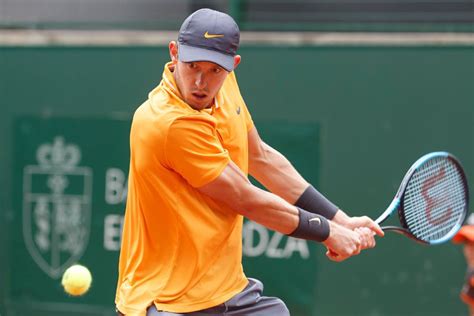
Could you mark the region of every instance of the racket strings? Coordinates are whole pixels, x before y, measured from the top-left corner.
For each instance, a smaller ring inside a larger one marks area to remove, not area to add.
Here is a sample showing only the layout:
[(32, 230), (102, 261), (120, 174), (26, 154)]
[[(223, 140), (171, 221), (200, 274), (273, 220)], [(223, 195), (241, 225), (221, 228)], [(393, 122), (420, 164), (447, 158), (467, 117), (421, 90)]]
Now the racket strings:
[[(437, 218), (439, 221), (433, 221), (428, 224), (423, 225), (415, 226), (413, 224), (409, 226), (413, 231), (414, 235), (424, 240), (429, 241), (435, 240), (443, 237), (451, 231), (456, 225), (459, 221), (460, 216), (456, 216), (452, 212), (447, 220), (446, 218), (442, 224), (440, 222), (444, 217), (438, 217), (432, 215), (432, 218)], [(446, 212), (446, 208), (439, 208), (437, 214), (442, 214)], [(432, 225), (444, 225), (437, 229), (433, 229)], [(462, 209), (465, 205), (455, 205), (453, 209), (457, 207)]]
[(447, 159), (441, 157), (437, 157), (426, 162), (413, 174), (407, 186), (403, 199), (405, 219), (409, 229), (416, 237), (426, 241), (432, 241), (443, 237), (451, 231), (463, 218), (466, 199), (466, 190), (461, 173), (453, 162)]
[(461, 186), (461, 191), (451, 190), (450, 197), (452, 200), (454, 195), (460, 196), (460, 198), (454, 197), (454, 201), (459, 200), (458, 204), (446, 205), (445, 201), (441, 197), (444, 191), (445, 198), (448, 193), (450, 181), (447, 179), (428, 189), (422, 187), (418, 184), (419, 193), (424, 192), (421, 196), (423, 198), (413, 199), (413, 203), (407, 203), (407, 209), (414, 211), (407, 216), (408, 224), (415, 234), (426, 240), (431, 240), (443, 236), (451, 230), (457, 223), (459, 217), (452, 213), (457, 210), (462, 212), (463, 207), (462, 198), (463, 191)]
[[(448, 192), (449, 189), (449, 196), (459, 197), (463, 197), (465, 191), (463, 186), (457, 186), (453, 188), (449, 188), (450, 181), (444, 181), (443, 183), (435, 187), (432, 191), (430, 189), (430, 199), (434, 200), (432, 197), (448, 196), (448, 193), (442, 193), (444, 192)], [(439, 218), (441, 214), (445, 213), (446, 208), (441, 207), (444, 205), (438, 202), (438, 206), (435, 210), (431, 210), (429, 215), (431, 219), (435, 219)], [(426, 202), (425, 198), (418, 196), (418, 198), (409, 198), (405, 201), (407, 208), (410, 208), (417, 204), (421, 203)], [(450, 204), (453, 204), (453, 200), (456, 207), (458, 203), (462, 207), (465, 202), (461, 199), (452, 200)], [(406, 215), (406, 219), (410, 219), (419, 215), (415, 212)], [(457, 218), (453, 218), (454, 221)]]
[[(449, 192), (450, 187), (449, 185), (453, 180), (448, 179), (443, 182), (438, 182), (438, 186), (434, 186), (429, 190), (421, 188), (421, 189), (425, 193), (422, 198), (424, 201), (420, 202), (426, 204), (422, 210), (421, 216), (425, 217), (425, 221), (421, 221), (418, 217), (421, 214), (414, 214), (414, 216), (410, 216), (410, 220), (417, 220), (418, 226), (412, 225), (414, 231), (425, 238), (430, 239), (443, 235), (449, 231), (458, 221), (459, 216), (452, 216), (453, 210), (463, 210), (462, 196), (463, 192), (455, 189)], [(446, 200), (448, 193), (451, 201), (461, 200), (460, 205), (457, 205), (456, 202), (447, 204)], [(458, 195), (460, 199), (456, 197)]]
[[(456, 198), (449, 203), (439, 203), (438, 207), (432, 207), (431, 212), (426, 211), (426, 215), (429, 216), (429, 221), (434, 223), (438, 223), (444, 219), (449, 221), (457, 222), (458, 217), (454, 216), (446, 216), (451, 214), (455, 210), (459, 210), (461, 214), (464, 206), (463, 197), (465, 192), (462, 187), (457, 187), (459, 188), (449, 190), (449, 196)], [(439, 190), (433, 191), (433, 196), (439, 196), (448, 194), (442, 192), (446, 192), (450, 189), (446, 187), (445, 191)]]

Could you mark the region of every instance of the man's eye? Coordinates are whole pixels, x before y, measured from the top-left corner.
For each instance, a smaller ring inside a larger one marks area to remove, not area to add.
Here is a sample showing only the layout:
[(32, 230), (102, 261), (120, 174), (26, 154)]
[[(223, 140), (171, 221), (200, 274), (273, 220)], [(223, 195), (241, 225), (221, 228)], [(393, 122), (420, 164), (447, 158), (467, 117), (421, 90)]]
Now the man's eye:
[(216, 74), (221, 72), (221, 69), (219, 68), (214, 68), (214, 73), (216, 73)]
[(195, 63), (192, 62), (188, 64), (189, 66), (189, 68), (193, 69), (197, 67)]

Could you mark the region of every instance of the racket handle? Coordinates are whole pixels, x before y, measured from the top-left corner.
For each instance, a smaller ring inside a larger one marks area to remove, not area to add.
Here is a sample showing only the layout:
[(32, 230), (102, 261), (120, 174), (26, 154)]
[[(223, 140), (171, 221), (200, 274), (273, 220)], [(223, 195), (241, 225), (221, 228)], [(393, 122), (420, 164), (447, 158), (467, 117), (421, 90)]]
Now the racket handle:
[(385, 231), (390, 231), (395, 232), (399, 234), (403, 235), (422, 244), (428, 244), (428, 242), (423, 241), (417, 238), (407, 230), (401, 227), (393, 226), (384, 226), (380, 228)]
[(395, 226), (383, 226), (380, 228), (384, 231), (392, 231), (399, 232), (403, 234), (406, 232), (403, 228)]

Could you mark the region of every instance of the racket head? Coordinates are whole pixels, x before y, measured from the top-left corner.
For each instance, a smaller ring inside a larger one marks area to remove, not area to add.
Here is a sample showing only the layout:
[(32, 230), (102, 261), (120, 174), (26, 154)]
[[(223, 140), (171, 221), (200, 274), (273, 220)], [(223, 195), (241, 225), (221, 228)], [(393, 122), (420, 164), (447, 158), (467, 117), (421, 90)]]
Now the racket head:
[(460, 228), (465, 220), (468, 209), (469, 195), (467, 179), (461, 164), (458, 159), (448, 152), (433, 152), (422, 157), (415, 162), (406, 174), (397, 194), (399, 201), (398, 213), (401, 224), (414, 238), (424, 243), (437, 244), (450, 240)]

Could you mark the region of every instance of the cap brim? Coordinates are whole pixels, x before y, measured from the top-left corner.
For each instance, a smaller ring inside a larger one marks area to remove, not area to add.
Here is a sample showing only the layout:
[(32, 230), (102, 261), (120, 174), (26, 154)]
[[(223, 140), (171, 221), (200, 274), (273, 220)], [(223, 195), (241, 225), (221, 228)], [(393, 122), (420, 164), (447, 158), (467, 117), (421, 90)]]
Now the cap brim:
[(188, 62), (207, 61), (215, 63), (222, 67), (228, 71), (233, 71), (234, 67), (234, 56), (228, 55), (218, 52), (198, 47), (190, 46), (183, 44), (179, 44), (178, 53), (178, 59), (183, 62)]
[(452, 239), (453, 243), (463, 243), (468, 241), (469, 242), (474, 242), (474, 226), (472, 225), (466, 225), (462, 227), (461, 228), (458, 232)]

